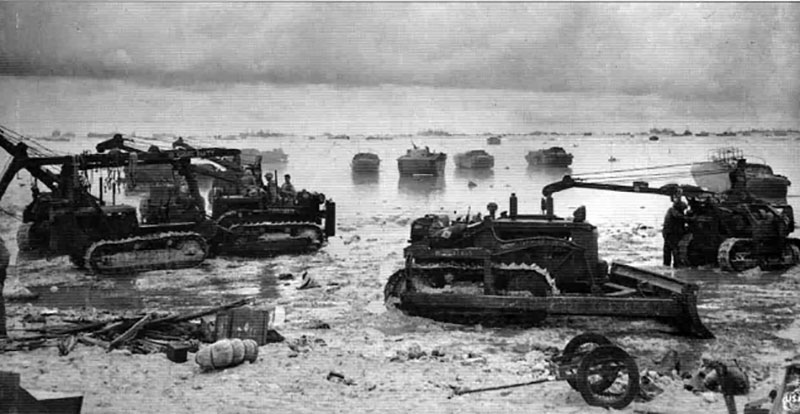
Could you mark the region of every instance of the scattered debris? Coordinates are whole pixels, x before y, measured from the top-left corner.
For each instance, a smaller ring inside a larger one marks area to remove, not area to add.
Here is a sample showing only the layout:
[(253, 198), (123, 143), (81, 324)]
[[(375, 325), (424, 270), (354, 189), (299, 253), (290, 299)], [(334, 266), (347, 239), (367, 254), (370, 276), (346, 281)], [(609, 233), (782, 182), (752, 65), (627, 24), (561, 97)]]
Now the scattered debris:
[(338, 372), (334, 371), (330, 371), (326, 378), (329, 381), (339, 383), (346, 385), (351, 386), (356, 384), (354, 380), (347, 378), (342, 374)]
[(308, 272), (304, 272), (302, 276), (301, 283), (301, 285), (296, 289), (300, 290), (316, 288), (320, 287), (319, 283), (312, 277), (308, 276)]
[(312, 350), (316, 346), (327, 346), (327, 344), (324, 340), (320, 338), (316, 338), (312, 339), (311, 337), (304, 335), (300, 337), (286, 342), (288, 347), (293, 351), (297, 353), (306, 353)]
[(718, 392), (722, 394), (729, 413), (737, 413), (734, 396), (745, 395), (749, 392), (749, 379), (735, 361), (732, 363), (726, 363), (719, 361), (707, 361), (695, 375), (690, 378), (685, 386), (686, 389), (701, 394), (704, 400), (708, 403), (714, 403), (718, 399), (714, 393)]
[(108, 348), (108, 352), (119, 346), (134, 338), (138, 333), (150, 320), (154, 318), (154, 314), (150, 313), (143, 317), (127, 330), (123, 333), (110, 342)]
[(410, 359), (419, 359), (424, 357), (428, 354), (424, 351), (423, 351), (420, 345), (416, 343), (415, 343), (411, 345), (410, 345), (407, 351), (409, 360)]
[(343, 244), (345, 245), (349, 245), (356, 242), (360, 241), (361, 239), (359, 235), (354, 235), (348, 238), (349, 239), (344, 240)]
[(59, 356), (65, 356), (69, 354), (74, 348), (78, 342), (78, 338), (74, 335), (69, 335), (71, 336), (66, 336), (60, 339), (58, 343)]
[(291, 273), (282, 273), (277, 276), (278, 280), (292, 280), (294, 279), (294, 275)]
[(331, 327), (328, 323), (318, 320), (314, 320), (304, 325), (306, 329), (330, 329)]
[(64, 352), (74, 346), (68, 338), (76, 335), (76, 341), (87, 345), (100, 346), (106, 349), (124, 348), (133, 353), (142, 354), (164, 352), (169, 343), (178, 341), (213, 342), (214, 336), (207, 323), (192, 321), (211, 314), (246, 305), (249, 300), (243, 299), (238, 301), (183, 315), (150, 313), (133, 317), (122, 317), (114, 315), (105, 315), (105, 320), (91, 320), (82, 318), (71, 325), (46, 326), (26, 329), (26, 331), (35, 333), (35, 335), (12, 338), (6, 343), (0, 343), (0, 353), (10, 351), (27, 350), (47, 346), (59, 346), (59, 352)]

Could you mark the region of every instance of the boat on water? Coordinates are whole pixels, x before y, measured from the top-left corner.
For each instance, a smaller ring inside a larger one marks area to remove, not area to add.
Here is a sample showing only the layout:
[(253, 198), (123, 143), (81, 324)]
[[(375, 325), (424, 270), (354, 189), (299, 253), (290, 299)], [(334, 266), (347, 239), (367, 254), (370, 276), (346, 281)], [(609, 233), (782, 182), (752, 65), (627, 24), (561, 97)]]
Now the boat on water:
[(561, 147), (552, 147), (547, 149), (534, 151), (529, 151), (525, 158), (529, 165), (534, 166), (545, 166), (566, 167), (572, 165), (573, 155), (568, 153)]
[(420, 148), (415, 145), (412, 149), (408, 149), (406, 154), (398, 158), (398, 168), (401, 175), (430, 175), (437, 176), (442, 174), (445, 167), (447, 156), (445, 153), (430, 151), (429, 147)]
[(749, 162), (741, 149), (733, 147), (728, 147), (711, 150), (708, 155), (708, 161), (691, 164), (691, 174), (697, 185), (710, 191), (724, 192), (735, 188), (733, 180), (736, 180), (737, 168), (744, 169), (743, 177), (744, 177), (743, 189), (757, 198), (767, 201), (785, 204), (788, 188), (791, 184), (790, 180), (782, 175), (775, 174), (770, 166), (764, 163)]
[(365, 152), (355, 154), (351, 162), (351, 167), (353, 172), (377, 172), (379, 169), (381, 159), (376, 154)]
[(261, 151), (260, 154), (262, 157), (262, 162), (267, 163), (284, 163), (288, 162), (288, 155), (280, 148), (276, 148), (266, 151)]
[(113, 136), (118, 133), (100, 133), (91, 132), (87, 133), (87, 138), (93, 138), (108, 139), (113, 137)]
[(494, 167), (494, 157), (484, 150), (480, 149), (457, 154), (454, 158), (455, 163), (458, 168), (471, 169), (489, 169)]
[(501, 138), (498, 136), (493, 136), (488, 138), (487, 139), (487, 144), (490, 145), (501, 145)]

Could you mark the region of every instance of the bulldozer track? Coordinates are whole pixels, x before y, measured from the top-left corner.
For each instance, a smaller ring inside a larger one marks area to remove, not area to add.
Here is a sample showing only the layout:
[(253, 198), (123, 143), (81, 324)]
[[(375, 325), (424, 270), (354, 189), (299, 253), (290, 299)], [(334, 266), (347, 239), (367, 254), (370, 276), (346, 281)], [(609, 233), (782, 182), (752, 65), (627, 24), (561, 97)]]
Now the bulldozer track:
[(93, 243), (87, 250), (85, 257), (85, 263), (93, 273), (111, 275), (133, 273), (145, 271), (188, 268), (197, 266), (202, 263), (208, 253), (208, 247), (204, 238), (197, 233), (189, 232), (168, 232), (117, 240), (104, 240)]
[(220, 250), (225, 253), (253, 256), (267, 256), (281, 253), (314, 251), (320, 248), (324, 243), (326, 239), (323, 231), (318, 224), (311, 222), (285, 222), (264, 222), (235, 224), (228, 228)]
[[(446, 294), (450, 293), (446, 286), (442, 286), (442, 282), (448, 283), (448, 275), (454, 278), (459, 276), (463, 278), (469, 274), (480, 275), (485, 269), (481, 266), (445, 262), (436, 264), (415, 264), (409, 269), (401, 269), (392, 274), (385, 285), (384, 294), (386, 307), (397, 308), (408, 314), (422, 316), (442, 321), (460, 323), (475, 323), (494, 324), (500, 321), (504, 323), (528, 323), (541, 321), (547, 315), (543, 312), (529, 312), (512, 309), (499, 310), (469, 309), (428, 308), (424, 310), (407, 309), (403, 306), (402, 297), (405, 292), (416, 291)], [(546, 270), (534, 264), (496, 262), (491, 266), (495, 277), (507, 280), (506, 289), (498, 291), (496, 295), (507, 296), (523, 295), (546, 296), (558, 294), (555, 282)], [(466, 288), (471, 294), (483, 295), (482, 282), (473, 282)], [(454, 276), (452, 272), (459, 272), (458, 276)]]
[(752, 239), (736, 238), (727, 238), (720, 246), (718, 250), (718, 260), (721, 270), (739, 272), (758, 266), (758, 261), (749, 257), (753, 254), (751, 246), (747, 246), (748, 250), (741, 252), (736, 252), (737, 244), (740, 249), (745, 243), (752, 244)]

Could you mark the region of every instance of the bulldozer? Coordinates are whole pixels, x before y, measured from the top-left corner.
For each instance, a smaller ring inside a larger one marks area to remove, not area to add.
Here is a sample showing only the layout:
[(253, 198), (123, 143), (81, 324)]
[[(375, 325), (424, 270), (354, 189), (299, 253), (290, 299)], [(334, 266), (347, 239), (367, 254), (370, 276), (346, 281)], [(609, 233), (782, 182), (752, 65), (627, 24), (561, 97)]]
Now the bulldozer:
[(747, 191), (733, 190), (720, 193), (705, 190), (694, 186), (671, 184), (656, 188), (650, 187), (647, 182), (639, 181), (629, 185), (588, 182), (565, 176), (561, 181), (549, 184), (543, 188), (542, 209), (548, 214), (553, 215), (552, 194), (571, 188), (583, 188), (600, 190), (662, 195), (673, 199), (684, 198), (688, 201), (689, 211), (686, 217), (686, 230), (679, 244), (679, 266), (719, 266), (722, 270), (738, 272), (757, 267), (769, 269), (790, 267), (800, 263), (800, 240), (788, 236), (796, 229), (791, 205), (771, 203), (757, 198)]
[(405, 313), (449, 322), (535, 324), (550, 315), (586, 315), (657, 318), (670, 322), (682, 333), (701, 338), (712, 338), (713, 334), (702, 323), (697, 312), (697, 285), (656, 273), (617, 263), (610, 265), (598, 257), (598, 229), (586, 221), (585, 207), (578, 208), (571, 220), (553, 215), (551, 196), (542, 205), (549, 208), (542, 214), (519, 214), (517, 195), (511, 194), (508, 210), (497, 215), (498, 206), (494, 203), (487, 204), (488, 214), (482, 217), (478, 215), (452, 220), (446, 215), (427, 215), (412, 222), (409, 244), (404, 250), (405, 266), (390, 276), (384, 290), (386, 306), (398, 308)]
[[(0, 196), (5, 192), (17, 173), (24, 169), (51, 191), (44, 192), (32, 187), (33, 201), (25, 208), (18, 238), (21, 250), (44, 250), (53, 255), (68, 255), (75, 265), (88, 268), (97, 274), (118, 274), (151, 270), (184, 268), (199, 265), (210, 253), (221, 252), (236, 254), (265, 255), (319, 248), (324, 240), (319, 231), (304, 232), (305, 228), (291, 223), (264, 226), (244, 225), (226, 227), (206, 216), (205, 201), (200, 194), (192, 159), (217, 159), (238, 157), (240, 150), (219, 148), (161, 150), (156, 148), (144, 151), (128, 146), (121, 135), (99, 144), (96, 153), (61, 156), (46, 154), (35, 143), (4, 128), (0, 128), (0, 146), (13, 156), (0, 181)], [(169, 165), (183, 178), (183, 184), (179, 190), (154, 187), (145, 204), (147, 208), (139, 221), (136, 208), (128, 205), (108, 205), (103, 199), (103, 185), (101, 181), (99, 198), (91, 194), (86, 171), (127, 167), (134, 172), (138, 166)], [(158, 195), (166, 195), (167, 203), (157, 203)]]
[[(222, 173), (213, 173), (206, 170), (195, 170), (196, 174), (213, 176), (214, 180), (208, 198), (211, 205), (211, 219), (224, 230), (224, 242), (215, 245), (219, 253), (249, 256), (315, 250), (321, 247), (328, 238), (335, 236), (336, 203), (321, 193), (303, 190), (294, 195), (280, 195), (275, 182), (267, 184), (262, 181), (261, 158), (260, 154), (246, 163), (239, 157), (230, 158), (208, 157), (209, 160), (223, 167)], [(179, 138), (172, 147), (192, 150), (196, 149)]]
[[(75, 265), (88, 268), (99, 274), (118, 274), (152, 270), (185, 268), (200, 265), (209, 253), (208, 241), (212, 239), (213, 226), (204, 226), (202, 198), (197, 198), (188, 208), (195, 213), (195, 220), (169, 223), (153, 224), (139, 222), (136, 207), (113, 202), (110, 206), (104, 199), (103, 176), (99, 177), (100, 197), (92, 194), (87, 172), (104, 169), (118, 169), (132, 165), (173, 165), (176, 170), (187, 171), (191, 159), (211, 155), (233, 155), (238, 150), (216, 149), (197, 151), (152, 151), (134, 154), (120, 151), (111, 151), (107, 153), (86, 153), (75, 155), (56, 155), (34, 142), (4, 128), (0, 128), (0, 146), (12, 157), (0, 180), (0, 196), (4, 195), (17, 173), (24, 169), (38, 182), (42, 183), (50, 191), (40, 191), (36, 183), (31, 187), (33, 201), (25, 207), (17, 238), (21, 251), (32, 250), (44, 251), (50, 255), (68, 255)], [(188, 187), (196, 190), (197, 186), (191, 174), (187, 174)]]

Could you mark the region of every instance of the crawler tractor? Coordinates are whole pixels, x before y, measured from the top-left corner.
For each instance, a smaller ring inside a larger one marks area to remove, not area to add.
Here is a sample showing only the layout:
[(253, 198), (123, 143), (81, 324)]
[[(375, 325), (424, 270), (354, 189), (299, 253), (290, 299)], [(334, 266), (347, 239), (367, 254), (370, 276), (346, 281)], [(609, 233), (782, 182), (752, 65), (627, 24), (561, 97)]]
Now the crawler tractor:
[[(252, 163), (243, 164), (238, 157), (232, 160), (215, 158), (209, 159), (225, 168), (222, 173), (214, 175), (215, 180), (209, 195), (211, 207), (211, 219), (223, 229), (224, 242), (216, 245), (219, 253), (249, 256), (315, 250), (322, 246), (328, 238), (335, 235), (335, 203), (323, 194), (303, 190), (293, 196), (281, 196), (276, 182), (271, 182), (271, 189), (262, 181), (261, 156), (256, 156)], [(181, 140), (172, 145), (177, 148), (195, 149)], [(197, 174), (207, 174), (199, 170)]]
[(572, 221), (558, 217), (550, 211), (541, 215), (525, 215), (517, 213), (517, 197), (512, 193), (509, 210), (496, 216), (497, 204), (488, 204), (489, 214), (485, 217), (452, 222), (448, 216), (428, 215), (412, 222), (410, 245), (404, 249), (405, 267), (391, 275), (385, 288), (386, 305), (398, 307), (406, 313), (454, 322), (498, 322), (531, 323), (539, 321), (549, 314), (566, 315), (598, 315), (659, 318), (671, 321), (681, 332), (703, 338), (712, 338), (712, 334), (701, 322), (696, 309), (698, 287), (693, 284), (621, 264), (609, 265), (598, 258), (597, 228), (585, 221), (585, 208), (578, 208)]
[[(154, 224), (138, 222), (136, 207), (125, 205), (108, 205), (103, 199), (102, 183), (99, 198), (91, 194), (86, 172), (92, 170), (121, 168), (133, 165), (173, 165), (176, 169), (186, 171), (190, 159), (212, 155), (234, 155), (237, 150), (217, 149), (190, 151), (162, 151), (133, 154), (120, 151), (105, 153), (60, 156), (52, 154), (8, 130), (0, 127), (0, 146), (12, 156), (0, 182), (0, 195), (4, 194), (17, 173), (24, 169), (51, 191), (41, 192), (35, 185), (32, 189), (33, 200), (23, 211), (23, 221), (18, 234), (18, 242), (21, 250), (43, 250), (52, 255), (68, 255), (73, 263), (81, 267), (86, 266), (96, 273), (107, 274), (128, 273), (149, 270), (184, 268), (199, 265), (208, 254), (208, 234), (205, 230), (213, 230), (213, 226), (202, 226), (203, 206), (201, 202), (194, 202), (186, 208), (195, 212), (196, 221)], [(188, 187), (196, 189), (196, 184), (188, 174)]]
[(636, 182), (631, 186), (586, 182), (566, 176), (561, 181), (544, 186), (543, 211), (552, 216), (552, 193), (571, 188), (579, 188), (664, 195), (672, 198), (685, 197), (689, 202), (690, 211), (687, 215), (686, 232), (679, 243), (679, 260), (681, 265), (688, 266), (715, 265), (726, 271), (741, 271), (756, 267), (773, 268), (792, 266), (800, 263), (800, 240), (789, 237), (795, 227), (792, 207), (785, 204), (772, 204), (755, 198), (745, 191), (731, 191), (720, 193), (705, 191), (697, 187), (671, 184), (658, 188), (650, 188), (646, 182)]
[[(25, 208), (18, 238), (21, 250), (42, 250), (54, 255), (69, 255), (72, 262), (80, 267), (87, 266), (95, 273), (106, 274), (128, 273), (149, 270), (184, 268), (199, 265), (212, 250), (231, 253), (267, 254), (317, 248), (321, 243), (317, 234), (306, 234), (291, 225), (260, 227), (254, 226), (226, 227), (218, 221), (207, 218), (204, 200), (200, 194), (192, 159), (218, 159), (238, 156), (240, 150), (219, 148), (140, 151), (125, 145), (121, 136), (97, 145), (98, 153), (62, 156), (46, 155), (30, 146), (36, 144), (5, 129), (0, 129), (0, 146), (13, 157), (0, 181), (0, 194), (4, 194), (17, 172), (24, 169), (48, 188), (50, 192), (40, 192), (34, 186), (32, 202)], [(149, 198), (140, 223), (135, 207), (126, 205), (107, 205), (103, 200), (102, 184), (99, 198), (90, 193), (85, 171), (128, 167), (134, 172), (137, 166), (170, 165), (185, 179), (185, 189), (165, 191), (166, 202), (157, 206), (158, 195)]]

